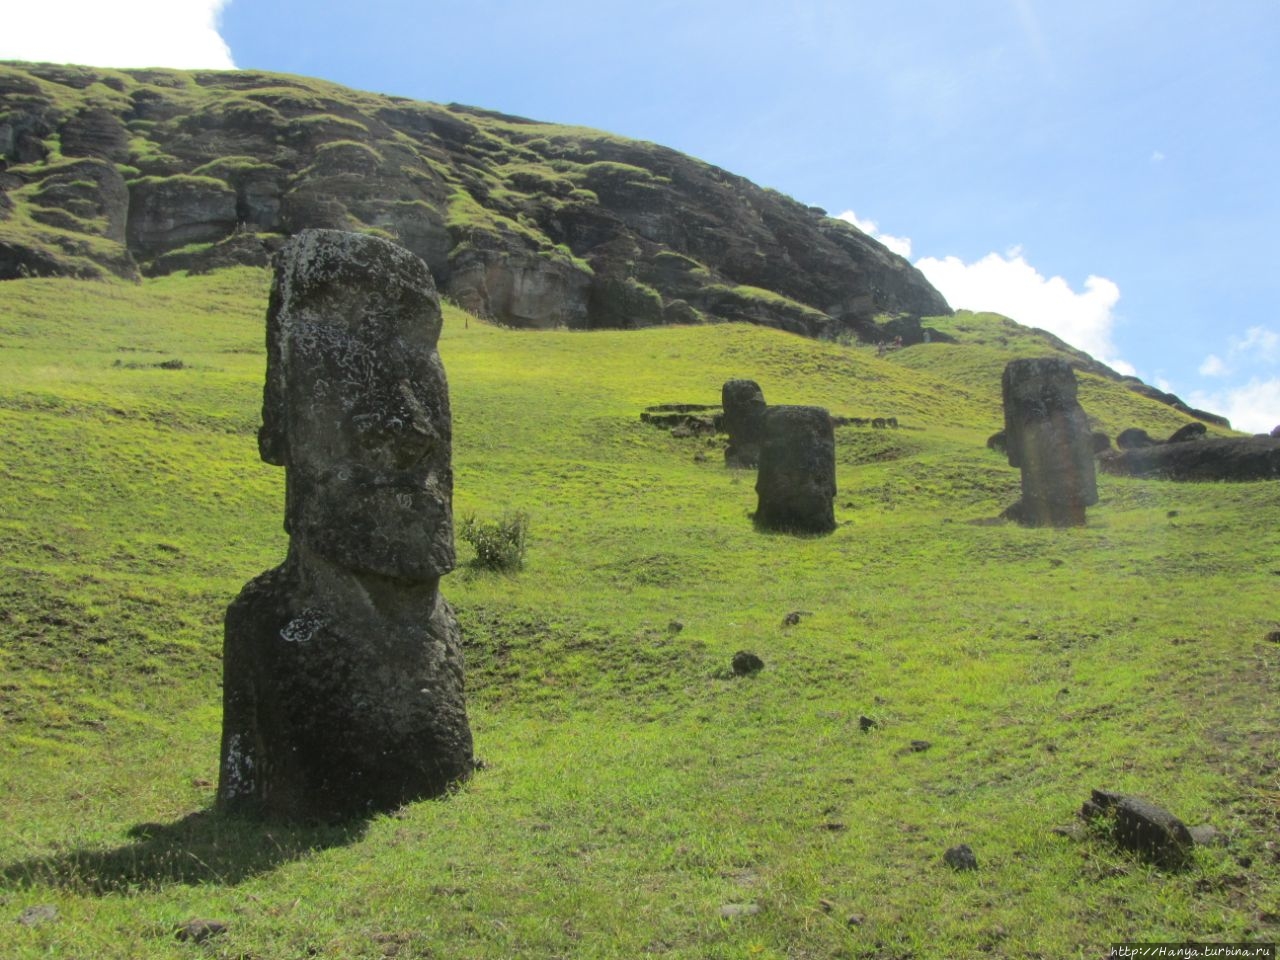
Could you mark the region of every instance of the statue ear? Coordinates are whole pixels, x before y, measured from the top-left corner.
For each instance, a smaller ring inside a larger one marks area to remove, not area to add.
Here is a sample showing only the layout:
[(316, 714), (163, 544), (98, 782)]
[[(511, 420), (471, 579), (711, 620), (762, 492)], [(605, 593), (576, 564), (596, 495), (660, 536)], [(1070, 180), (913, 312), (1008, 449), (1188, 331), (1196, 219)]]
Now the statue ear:
[(272, 283), (267, 316), (267, 362), (262, 413), (262, 425), (258, 433), (259, 451), (262, 460), (275, 466), (286, 466), (288, 461), (284, 385), (280, 346), (281, 326), (279, 320), (280, 298), (278, 279)]

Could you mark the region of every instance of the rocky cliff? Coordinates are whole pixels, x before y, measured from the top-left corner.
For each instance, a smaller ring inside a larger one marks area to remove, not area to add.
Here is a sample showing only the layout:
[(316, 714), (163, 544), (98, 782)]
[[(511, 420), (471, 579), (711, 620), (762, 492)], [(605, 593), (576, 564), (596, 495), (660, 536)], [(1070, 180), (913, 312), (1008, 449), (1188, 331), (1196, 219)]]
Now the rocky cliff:
[(361, 92), (316, 80), (244, 71), (112, 70), (41, 64), (0, 64), (0, 279), (29, 275), (134, 276), (239, 263), (263, 264), (284, 238), (306, 226), (372, 232), (395, 240), (426, 260), (441, 290), (468, 309), (508, 324), (532, 327), (626, 327), (719, 320), (749, 321), (813, 336), (920, 339), (919, 318), (951, 313), (945, 301), (911, 265), (851, 225), (676, 151), (591, 130), (542, 123), (457, 105), (444, 106)]

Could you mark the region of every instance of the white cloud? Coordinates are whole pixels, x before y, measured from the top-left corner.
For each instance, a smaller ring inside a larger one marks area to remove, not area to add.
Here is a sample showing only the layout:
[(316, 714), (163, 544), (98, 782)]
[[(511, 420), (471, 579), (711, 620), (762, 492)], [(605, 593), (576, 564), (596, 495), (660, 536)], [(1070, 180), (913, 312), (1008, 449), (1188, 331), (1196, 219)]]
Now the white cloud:
[(1077, 292), (1060, 276), (1047, 278), (1025, 260), (1019, 247), (1003, 255), (990, 253), (976, 262), (966, 263), (954, 256), (919, 259), (915, 264), (953, 307), (998, 312), (1026, 325), (1045, 329), (1124, 374), (1133, 375), (1135, 371), (1131, 364), (1117, 358), (1111, 334), (1115, 321), (1113, 310), (1120, 297), (1119, 287), (1110, 279), (1092, 275), (1086, 278), (1083, 291)]
[(1280, 334), (1260, 326), (1255, 326), (1248, 329), (1244, 338), (1232, 338), (1230, 347), (1232, 354), (1243, 355), (1266, 362), (1273, 362), (1280, 359)]
[(1162, 151), (1156, 150), (1151, 154), (1150, 161), (1153, 163), (1161, 163), (1166, 160), (1166, 156)]
[(1209, 354), (1201, 364), (1198, 371), (1202, 376), (1223, 376), (1229, 372), (1229, 367), (1221, 358), (1214, 354)]
[(218, 31), (218, 16), (230, 0), (77, 0), (39, 0), (27, 3), (13, 3), (4, 16), (4, 28), (0, 36), (0, 60), (8, 59), (116, 67), (234, 68), (230, 50)]
[(1265, 433), (1280, 424), (1280, 378), (1263, 379), (1255, 377), (1243, 386), (1214, 391), (1195, 391), (1190, 394), (1188, 401), (1193, 407), (1219, 412), (1230, 420), (1234, 428), (1246, 432)]
[(846, 210), (836, 218), (852, 224), (864, 233), (881, 243), (892, 252), (905, 258), (910, 258), (912, 246), (910, 239), (880, 233), (876, 221), (859, 219), (853, 210)]

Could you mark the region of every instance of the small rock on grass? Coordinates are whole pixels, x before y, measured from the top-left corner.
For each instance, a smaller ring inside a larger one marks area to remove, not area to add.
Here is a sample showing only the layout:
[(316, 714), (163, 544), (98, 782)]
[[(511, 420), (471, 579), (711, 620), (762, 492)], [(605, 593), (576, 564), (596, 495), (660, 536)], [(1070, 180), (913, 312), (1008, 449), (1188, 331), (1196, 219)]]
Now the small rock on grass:
[(877, 721), (870, 717), (864, 715), (859, 717), (859, 727), (862, 732), (868, 732), (879, 725)]
[(764, 662), (759, 656), (748, 651), (738, 651), (733, 657), (731, 666), (734, 674), (738, 676), (752, 675), (761, 671), (764, 667)]
[(57, 917), (58, 913), (56, 906), (46, 904), (39, 904), (24, 909), (17, 919), (17, 923), (27, 926), (33, 926), (53, 920)]
[(960, 844), (947, 850), (943, 857), (945, 863), (953, 869), (959, 871), (978, 870), (978, 862), (972, 848), (967, 844)]
[(194, 918), (178, 925), (175, 931), (176, 939), (186, 942), (203, 943), (214, 937), (221, 935), (227, 932), (228, 927), (226, 923), (218, 920)]
[(722, 905), (719, 910), (719, 913), (722, 918), (732, 918), (748, 916), (753, 916), (759, 913), (761, 908), (759, 904), (755, 902), (748, 902), (746, 903), (730, 903)]

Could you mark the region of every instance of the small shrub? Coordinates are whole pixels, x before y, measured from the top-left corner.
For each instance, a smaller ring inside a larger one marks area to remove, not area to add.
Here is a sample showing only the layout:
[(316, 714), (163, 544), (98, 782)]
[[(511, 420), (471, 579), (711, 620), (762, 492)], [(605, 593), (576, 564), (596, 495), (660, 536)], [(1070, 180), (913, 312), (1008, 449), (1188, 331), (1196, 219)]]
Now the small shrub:
[(481, 567), (497, 571), (507, 571), (521, 569), (524, 561), (529, 523), (528, 515), (521, 511), (504, 514), (500, 520), (479, 520), (473, 516), (464, 517), (459, 528), (459, 534), (476, 552), (476, 564)]

